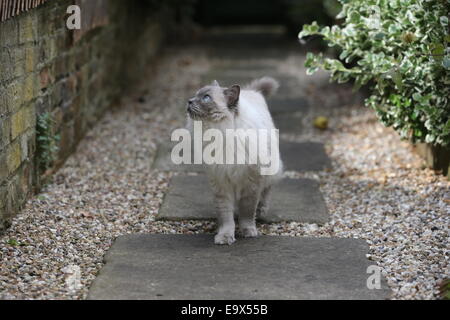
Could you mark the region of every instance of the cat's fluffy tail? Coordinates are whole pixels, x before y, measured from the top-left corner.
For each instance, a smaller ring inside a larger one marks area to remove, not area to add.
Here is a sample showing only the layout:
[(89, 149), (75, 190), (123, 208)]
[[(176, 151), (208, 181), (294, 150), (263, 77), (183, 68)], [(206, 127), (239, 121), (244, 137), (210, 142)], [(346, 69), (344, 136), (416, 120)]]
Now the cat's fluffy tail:
[(254, 90), (259, 92), (266, 98), (271, 96), (275, 94), (279, 88), (280, 86), (279, 82), (276, 80), (270, 77), (262, 77), (264, 78), (257, 79), (252, 82), (248, 85), (247, 89), (252, 90)]

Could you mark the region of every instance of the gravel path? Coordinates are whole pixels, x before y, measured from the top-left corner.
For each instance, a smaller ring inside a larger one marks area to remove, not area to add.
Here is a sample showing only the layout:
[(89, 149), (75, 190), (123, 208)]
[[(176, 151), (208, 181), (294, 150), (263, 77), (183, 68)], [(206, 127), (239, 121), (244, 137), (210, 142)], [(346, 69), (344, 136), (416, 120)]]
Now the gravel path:
[[(210, 62), (198, 49), (169, 50), (145, 85), (139, 94), (124, 99), (122, 108), (108, 112), (105, 116), (81, 143), (76, 154), (71, 157), (41, 194), (30, 200), (23, 212), (14, 219), (12, 227), (0, 238), (0, 299), (85, 299), (90, 284), (101, 267), (103, 256), (117, 236), (132, 233), (201, 233), (214, 231), (216, 224), (209, 222), (156, 222), (154, 218), (167, 188), (170, 175), (151, 170), (151, 162), (159, 141), (181, 122), (183, 116), (178, 106), (183, 106), (185, 98), (198, 88), (200, 76), (210, 68)], [(401, 141), (393, 131), (379, 125), (371, 111), (354, 104), (349, 90), (344, 87), (325, 86), (322, 81), (305, 80), (298, 56), (280, 63), (280, 70), (287, 69), (305, 82), (312, 105), (328, 105), (323, 101), (326, 90), (342, 103), (338, 109), (317, 108), (316, 112), (330, 118), (330, 129), (322, 132), (311, 127), (307, 137), (286, 136), (292, 140), (313, 140), (325, 142), (334, 167), (330, 172), (300, 174), (292, 172), (285, 173), (293, 177), (305, 176), (319, 180), (332, 220), (324, 226), (294, 223), (259, 225), (264, 234), (321, 237), (334, 236), (366, 239), (370, 246), (370, 258), (381, 266), (393, 293), (392, 299), (437, 299), (439, 281), (450, 277), (448, 233), (450, 206), (450, 182), (426, 168), (407, 143)], [(81, 286), (72, 285), (71, 280), (79, 269), (81, 273)]]

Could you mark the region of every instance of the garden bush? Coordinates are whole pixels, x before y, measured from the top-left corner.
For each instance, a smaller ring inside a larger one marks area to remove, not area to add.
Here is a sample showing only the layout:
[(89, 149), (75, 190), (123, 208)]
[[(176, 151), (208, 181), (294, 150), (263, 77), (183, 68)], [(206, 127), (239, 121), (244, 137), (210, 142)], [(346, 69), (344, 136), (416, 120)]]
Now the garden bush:
[(343, 19), (342, 26), (321, 27), (315, 22), (309, 25), (305, 25), (299, 35), (300, 38), (316, 35), (322, 36), (331, 47), (339, 48), (339, 59), (328, 58), (321, 54), (308, 53), (306, 63), (308, 73), (312, 74), (320, 68), (331, 72), (331, 79), (340, 83), (352, 80), (357, 88), (366, 84), (371, 92), (371, 96), (366, 100), (366, 104), (374, 109), (382, 123), (392, 127), (400, 133), (402, 137), (435, 145), (450, 146), (450, 51), (449, 22), (450, 0), (340, 0), (343, 9), (336, 18)]

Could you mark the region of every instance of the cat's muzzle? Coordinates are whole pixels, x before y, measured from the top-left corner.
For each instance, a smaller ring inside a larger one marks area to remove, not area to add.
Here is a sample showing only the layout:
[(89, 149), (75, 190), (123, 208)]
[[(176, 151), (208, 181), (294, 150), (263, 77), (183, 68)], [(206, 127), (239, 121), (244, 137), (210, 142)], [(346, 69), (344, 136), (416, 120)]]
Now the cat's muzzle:
[(201, 118), (202, 117), (202, 113), (198, 106), (191, 102), (190, 101), (187, 105), (187, 111), (190, 117), (193, 119)]

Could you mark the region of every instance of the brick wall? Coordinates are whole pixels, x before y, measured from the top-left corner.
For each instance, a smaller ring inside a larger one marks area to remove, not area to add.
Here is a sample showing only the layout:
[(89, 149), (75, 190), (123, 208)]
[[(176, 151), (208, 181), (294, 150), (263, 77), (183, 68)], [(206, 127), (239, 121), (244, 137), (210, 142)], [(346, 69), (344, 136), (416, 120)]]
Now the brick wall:
[(148, 64), (160, 46), (163, 36), (163, 16), (143, 11), (140, 0), (108, 0), (108, 23), (84, 33), (82, 39), (74, 39), (74, 32), (66, 28), (66, 9), (73, 1), (65, 0), (47, 1), (39, 7), (21, 15), (0, 23), (0, 230), (8, 227), (14, 214), (18, 212), (28, 197), (40, 184), (43, 170), (38, 168), (36, 156), (37, 143), (36, 138), (36, 120), (44, 114), (50, 115), (53, 121), (52, 134), (59, 137), (59, 150), (55, 156), (53, 167), (58, 166), (71, 154), (86, 131), (120, 95), (126, 87), (139, 79), (138, 70), (142, 70), (143, 64)]

